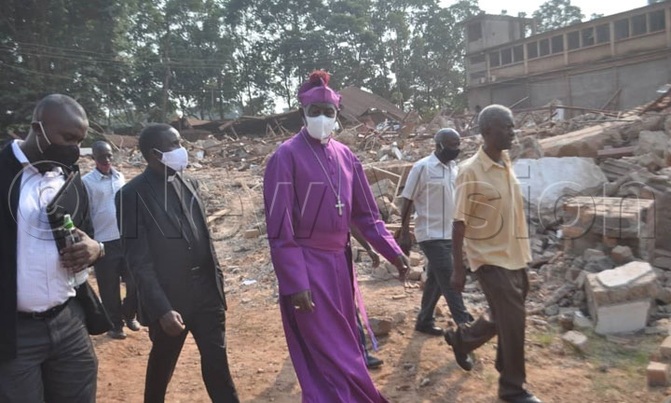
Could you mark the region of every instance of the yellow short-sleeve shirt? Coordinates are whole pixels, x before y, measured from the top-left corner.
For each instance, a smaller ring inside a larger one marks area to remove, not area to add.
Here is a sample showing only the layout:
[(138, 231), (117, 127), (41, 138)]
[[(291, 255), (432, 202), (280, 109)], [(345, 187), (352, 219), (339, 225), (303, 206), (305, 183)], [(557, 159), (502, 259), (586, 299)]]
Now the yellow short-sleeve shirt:
[(455, 221), (463, 221), (465, 225), (464, 251), (467, 256), (471, 270), (476, 270), (483, 265), (493, 265), (512, 270), (523, 269), (531, 260), (528, 229), (524, 208), (524, 203), (519, 183), (513, 171), (511, 161), (506, 151), (502, 152), (502, 164), (494, 162), (481, 147), (475, 155), (461, 163), (456, 182), (456, 190)]

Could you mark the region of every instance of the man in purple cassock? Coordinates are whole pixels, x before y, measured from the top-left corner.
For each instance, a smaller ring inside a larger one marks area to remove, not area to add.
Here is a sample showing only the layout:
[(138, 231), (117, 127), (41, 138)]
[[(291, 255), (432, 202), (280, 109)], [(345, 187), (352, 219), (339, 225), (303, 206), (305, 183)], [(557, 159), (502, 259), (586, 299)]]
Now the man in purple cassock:
[(323, 71), (315, 71), (299, 90), (298, 96), (305, 125), (295, 136), (280, 145), (267, 164), (264, 179), (264, 195), (267, 227), (273, 265), (278, 279), (282, 320), (292, 361), (302, 389), (302, 401), (312, 403), (344, 403), (387, 402), (374, 385), (367, 370), (357, 328), (354, 291), (356, 286), (349, 249), (349, 226), (354, 225), (375, 249), (396, 266), (403, 282), (408, 269), (407, 260), (379, 217), (378, 210), (360, 161), (346, 146), (331, 138), (340, 104), (340, 96), (328, 86), (329, 74)]

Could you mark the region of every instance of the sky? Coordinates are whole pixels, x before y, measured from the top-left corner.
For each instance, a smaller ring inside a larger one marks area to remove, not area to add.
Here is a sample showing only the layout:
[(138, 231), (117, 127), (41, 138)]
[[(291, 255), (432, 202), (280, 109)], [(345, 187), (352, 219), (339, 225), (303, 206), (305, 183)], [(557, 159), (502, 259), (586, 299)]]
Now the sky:
[[(601, 14), (605, 16), (637, 8), (642, 7), (647, 5), (647, 0), (638, 0), (620, 1), (612, 0), (608, 1), (594, 0), (572, 0), (571, 4), (579, 7), (584, 15), (588, 18), (594, 13)], [(501, 10), (506, 9), (508, 15), (516, 16), (520, 12), (526, 12), (529, 17), (535, 11), (547, 0), (514, 0), (506, 2), (499, 0), (479, 0), (479, 7), (488, 14), (501, 14)], [(453, 0), (442, 0), (441, 4), (445, 6), (455, 3)]]

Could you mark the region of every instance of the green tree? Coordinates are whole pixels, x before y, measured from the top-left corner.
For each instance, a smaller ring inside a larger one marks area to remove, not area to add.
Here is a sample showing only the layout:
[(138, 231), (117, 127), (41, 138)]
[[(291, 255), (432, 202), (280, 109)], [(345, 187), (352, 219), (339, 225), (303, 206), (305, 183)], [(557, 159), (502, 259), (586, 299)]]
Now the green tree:
[(571, 4), (571, 0), (548, 0), (539, 7), (540, 8), (533, 13), (533, 16), (538, 22), (537, 28), (539, 33), (560, 28), (581, 22), (585, 17), (579, 7)]
[(465, 43), (461, 21), (478, 14), (480, 10), (475, 0), (462, 0), (446, 8), (432, 9), (418, 18), (415, 24), (410, 56), (410, 67), (412, 71), (412, 106), (422, 114), (431, 114), (436, 110), (445, 108), (459, 109), (465, 106), (464, 91), (466, 80), (466, 75), (463, 63), (465, 51)]
[(56, 92), (65, 93), (76, 98), (86, 109), (92, 121), (104, 117), (104, 107), (111, 97), (116, 96), (116, 90), (107, 86), (108, 80), (118, 76), (116, 56), (118, 25), (115, 15), (123, 13), (123, 2), (112, 3), (101, 0), (84, 1), (64, 0), (57, 2), (40, 2), (17, 0), (3, 2), (0, 24), (0, 77), (0, 102), (4, 110), (0, 115), (0, 128), (14, 124), (28, 122), (35, 102), (45, 95)]

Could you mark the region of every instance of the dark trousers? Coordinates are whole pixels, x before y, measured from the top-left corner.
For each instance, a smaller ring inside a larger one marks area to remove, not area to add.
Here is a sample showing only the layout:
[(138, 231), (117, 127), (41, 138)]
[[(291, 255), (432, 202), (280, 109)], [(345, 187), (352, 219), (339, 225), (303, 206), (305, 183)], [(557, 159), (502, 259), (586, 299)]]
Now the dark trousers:
[(417, 325), (429, 327), (435, 324), (434, 310), (441, 296), (445, 298), (454, 321), (458, 324), (466, 323), (473, 320), (472, 316), (468, 312), (465, 307), (461, 293), (453, 290), (450, 286), (450, 278), (453, 270), (452, 251), (452, 244), (450, 240), (432, 240), (419, 243), (420, 247), (427, 258), (427, 277), (422, 296), (420, 311), (417, 317)]
[(496, 369), (500, 372), (499, 385), (499, 397), (514, 396), (524, 392), (523, 385), (526, 381), (524, 344), (525, 340), (525, 322), (526, 318), (525, 301), (529, 287), (526, 269), (514, 270), (509, 270), (496, 266), (486, 265), (481, 267), (475, 272), (490, 307), (490, 317), (482, 316), (472, 323), (458, 326), (455, 343), (465, 352), (471, 352), (488, 341), (496, 335), (498, 339), (496, 361)]
[[(134, 282), (128, 270), (121, 248), (121, 244), (119, 240), (105, 242), (105, 246), (106, 252), (105, 256), (96, 263), (94, 268), (102, 302), (106, 310), (115, 329), (121, 329), (123, 326), (123, 319), (130, 320), (135, 318), (137, 310), (137, 294)], [(126, 296), (122, 303), (120, 295), (120, 278), (123, 278), (126, 284)]]
[(54, 317), (49, 319), (34, 319), (21, 317), (17, 319), (17, 358), (6, 361), (0, 361), (0, 402), (79, 402), (83, 403), (96, 402), (96, 385), (98, 362), (90, 339), (84, 324), (84, 314), (78, 302), (72, 298), (66, 307)]
[(212, 279), (194, 278), (194, 311), (186, 314), (181, 313), (187, 329), (175, 338), (166, 334), (158, 322), (150, 323), (149, 328), (149, 335), (152, 342), (152, 347), (149, 357), (147, 368), (144, 400), (148, 403), (164, 402), (166, 391), (188, 332), (192, 334), (200, 353), (201, 359), (201, 370), (203, 379), (210, 398), (214, 403), (235, 403), (239, 401), (229, 368), (226, 349), (225, 328), (225, 312), (223, 303), (217, 293)]

